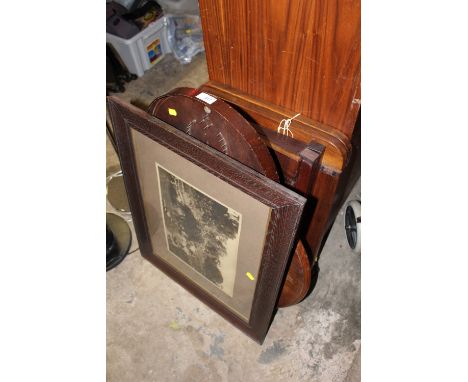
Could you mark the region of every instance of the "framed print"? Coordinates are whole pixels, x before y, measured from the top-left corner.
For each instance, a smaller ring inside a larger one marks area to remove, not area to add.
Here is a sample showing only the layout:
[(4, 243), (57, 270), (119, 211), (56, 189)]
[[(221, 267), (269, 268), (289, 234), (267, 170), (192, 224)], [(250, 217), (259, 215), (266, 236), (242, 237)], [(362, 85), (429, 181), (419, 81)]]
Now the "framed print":
[(108, 97), (108, 103), (117, 143), (124, 179), (141, 254), (170, 277), (256, 341), (262, 343), (268, 330), (284, 278), (286, 266), (292, 250), (305, 199), (299, 195), (145, 112), (114, 97)]

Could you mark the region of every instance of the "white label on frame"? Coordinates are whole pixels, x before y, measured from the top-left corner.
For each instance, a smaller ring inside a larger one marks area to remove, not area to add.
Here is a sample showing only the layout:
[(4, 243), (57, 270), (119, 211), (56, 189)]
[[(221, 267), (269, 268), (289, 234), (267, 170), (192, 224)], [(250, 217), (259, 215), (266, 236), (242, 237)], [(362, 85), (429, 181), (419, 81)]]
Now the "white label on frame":
[(202, 92), (195, 97), (211, 105), (213, 103), (218, 99), (206, 93)]

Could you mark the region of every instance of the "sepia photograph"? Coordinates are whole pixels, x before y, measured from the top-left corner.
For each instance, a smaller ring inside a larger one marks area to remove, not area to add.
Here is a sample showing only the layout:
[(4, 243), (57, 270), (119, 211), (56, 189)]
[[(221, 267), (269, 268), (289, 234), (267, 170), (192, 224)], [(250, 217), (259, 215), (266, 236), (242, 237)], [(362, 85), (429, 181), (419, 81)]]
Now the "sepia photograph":
[(233, 293), (235, 280), (241, 221), (241, 215), (232, 209), (220, 203), (162, 167), (156, 163), (158, 175), (164, 226), (167, 249), (231, 297)]

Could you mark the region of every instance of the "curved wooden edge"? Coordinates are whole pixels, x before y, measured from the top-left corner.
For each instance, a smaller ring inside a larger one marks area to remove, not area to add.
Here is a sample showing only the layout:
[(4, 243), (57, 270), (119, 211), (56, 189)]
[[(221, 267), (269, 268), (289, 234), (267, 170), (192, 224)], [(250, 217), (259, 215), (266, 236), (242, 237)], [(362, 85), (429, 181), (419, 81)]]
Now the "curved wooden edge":
[(147, 112), (152, 115), (154, 115), (155, 111), (155, 109), (160, 100), (172, 95), (194, 96), (197, 94), (197, 89), (193, 88), (185, 87), (181, 87), (173, 89), (172, 90), (160, 96), (155, 98), (147, 108)]
[[(223, 317), (259, 343), (263, 342), (269, 328), (280, 290), (282, 278), (286, 269), (288, 255), (293, 247), (294, 236), (298, 228), (306, 199), (263, 176), (214, 149), (193, 138), (170, 125), (115, 97), (107, 97), (109, 108), (122, 161), (122, 169), (142, 255), (166, 274)], [(247, 321), (241, 317), (191, 280), (185, 275), (154, 254), (150, 238), (134, 154), (130, 129), (137, 131), (157, 143), (169, 146), (174, 153), (195, 163), (199, 166), (271, 208), (271, 216), (266, 235), (266, 243), (264, 247), (250, 317)]]
[[(337, 171), (341, 171), (347, 164), (349, 159), (351, 148), (351, 143), (345, 134), (339, 130), (330, 126), (325, 125), (300, 115), (292, 120), (290, 127), (295, 139), (308, 143), (312, 141), (315, 141), (325, 146), (325, 152), (322, 161), (323, 167), (330, 167)], [(253, 97), (214, 81), (210, 81), (200, 87), (200, 89), (214, 96), (222, 99), (238, 107), (244, 114), (247, 117), (260, 126), (276, 131), (278, 126), (282, 119), (288, 118), (292, 118), (297, 112), (285, 109), (257, 98)]]
[(280, 295), (277, 306), (281, 308), (296, 304), (303, 300), (310, 288), (311, 282), (311, 271), (313, 264), (311, 264), (309, 258), (302, 242), (298, 241), (294, 254), (295, 254), (292, 258)]
[[(233, 126), (241, 135), (250, 148), (255, 154), (258, 164), (250, 163), (246, 165), (253, 168), (273, 180), (279, 183), (279, 176), (274, 162), (263, 140), (253, 126), (237, 111), (225, 101), (209, 104), (197, 98), (200, 103), (210, 108), (212, 112), (216, 112), (219, 116)], [(176, 88), (165, 94), (153, 100), (147, 110), (150, 115), (161, 117), (157, 115), (160, 104), (171, 97), (186, 97), (192, 99), (201, 92), (200, 90), (186, 87)], [(240, 158), (233, 158), (238, 160)]]
[[(225, 102), (222, 97), (219, 97), (222, 102), (218, 103), (218, 107), (222, 107), (219, 111), (232, 122), (233, 120), (240, 124), (246, 124), (258, 138), (261, 135), (257, 133), (265, 134), (270, 137), (266, 142), (277, 142), (272, 137), (285, 141), (272, 148), (279, 151), (288, 156), (294, 156), (299, 163), (303, 163), (304, 170), (299, 172), (307, 179), (295, 179), (295, 185), (294, 189), (303, 195), (307, 196), (310, 192), (310, 188), (316, 176), (323, 152), (323, 147), (316, 143), (308, 144), (290, 138), (285, 136), (276, 137), (276, 131), (269, 129), (262, 129), (262, 131), (256, 132), (250, 123), (240, 114)], [(301, 240), (299, 240), (289, 263), (285, 276), (285, 280), (280, 293), (280, 297), (278, 303), (278, 307), (286, 307), (299, 303), (307, 294), (311, 285), (311, 269), (313, 265), (312, 256), (309, 256)], [(158, 116), (159, 107), (164, 100), (174, 96), (180, 96), (192, 98), (201, 92), (199, 89), (186, 88), (177, 88), (154, 100), (147, 109), (148, 113), (154, 116)], [(295, 141), (296, 146), (306, 147), (296, 154), (290, 147)], [(276, 170), (274, 176), (271, 174), (264, 174), (275, 181), (279, 181)]]

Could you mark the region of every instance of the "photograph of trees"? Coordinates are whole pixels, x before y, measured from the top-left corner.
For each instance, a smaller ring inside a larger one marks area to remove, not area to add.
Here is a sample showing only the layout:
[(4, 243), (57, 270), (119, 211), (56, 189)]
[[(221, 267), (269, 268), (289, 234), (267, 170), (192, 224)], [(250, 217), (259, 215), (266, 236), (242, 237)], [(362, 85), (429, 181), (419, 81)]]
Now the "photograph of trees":
[(235, 269), (240, 231), (241, 215), (235, 211), (221, 204), (207, 195), (199, 191), (178, 177), (158, 165), (157, 167), (162, 204), (165, 233), (167, 241), (168, 250), (178, 257), (221, 289), (232, 297), (235, 277)]

